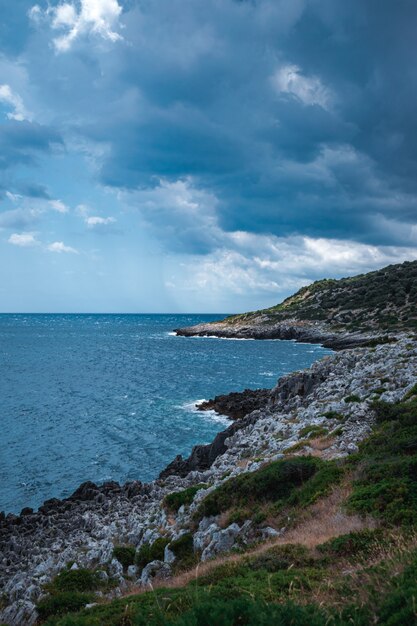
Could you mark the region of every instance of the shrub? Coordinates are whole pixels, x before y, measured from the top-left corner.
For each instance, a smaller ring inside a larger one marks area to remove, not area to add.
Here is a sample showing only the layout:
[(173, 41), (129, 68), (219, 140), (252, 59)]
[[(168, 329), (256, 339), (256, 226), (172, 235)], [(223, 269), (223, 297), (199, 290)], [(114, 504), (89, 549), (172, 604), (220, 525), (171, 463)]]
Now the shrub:
[(113, 557), (117, 559), (122, 565), (125, 570), (131, 565), (135, 564), (135, 559), (136, 551), (133, 546), (115, 546), (113, 553)]
[(371, 409), (374, 411), (377, 423), (380, 423), (385, 421), (396, 420), (398, 419), (401, 413), (401, 409), (397, 405), (390, 403), (378, 400), (371, 404)]
[(96, 590), (101, 586), (101, 582), (96, 573), (86, 569), (73, 569), (61, 571), (50, 584), (47, 589), (52, 592), (56, 591), (59, 592), (83, 592)]
[(71, 612), (76, 612), (83, 608), (87, 604), (91, 602), (94, 597), (90, 594), (69, 591), (65, 591), (50, 596), (41, 600), (37, 605), (37, 609), (40, 619), (44, 620), (50, 616), (59, 616)]
[(338, 557), (368, 556), (383, 540), (383, 531), (379, 529), (372, 530), (366, 529), (361, 531), (348, 533), (332, 539), (318, 546), (318, 550), (325, 554)]
[(363, 480), (355, 489), (349, 500), (349, 509), (364, 514), (370, 514), (383, 519), (387, 522), (394, 525), (403, 524), (407, 525), (415, 523), (417, 511), (417, 482), (413, 481), (408, 478), (396, 478), (379, 481), (375, 484), (363, 485)]
[(135, 560), (136, 565), (140, 567), (145, 567), (148, 563), (152, 561), (157, 560), (164, 561), (164, 552), (166, 545), (171, 541), (165, 537), (161, 537), (151, 544), (148, 543), (141, 546), (140, 550), (136, 553)]
[(299, 488), (292, 492), (287, 501), (289, 505), (306, 507), (313, 503), (319, 498), (328, 494), (331, 489), (338, 483), (343, 475), (343, 466), (336, 461), (322, 461), (315, 458), (317, 470), (315, 474)]
[(205, 484), (199, 484), (180, 491), (171, 493), (164, 497), (164, 504), (170, 511), (177, 512), (182, 505), (190, 505), (192, 502), (197, 492), (202, 489), (208, 486)]
[(233, 507), (245, 506), (249, 503), (264, 503), (288, 498), (292, 491), (313, 476), (318, 466), (318, 460), (307, 457), (281, 460), (269, 464), (253, 472), (244, 474), (226, 481), (204, 498), (195, 515), (195, 519), (200, 519), (205, 516), (216, 515)]
[(257, 510), (252, 516), (252, 520), (254, 524), (259, 525), (263, 523), (267, 518), (267, 516), (265, 512), (261, 510)]
[(322, 415), (328, 419), (336, 419), (340, 421), (344, 421), (345, 417), (344, 415), (337, 412), (338, 411), (330, 410), (332, 411), (328, 411)]
[(417, 516), (417, 400), (413, 400), (392, 404), (377, 402), (372, 404), (379, 425), (373, 434), (361, 445), (355, 463), (359, 462), (359, 475), (348, 503), (350, 509), (362, 513), (369, 513), (390, 524), (414, 524)]
[(175, 540), (170, 543), (169, 546), (170, 549), (178, 559), (182, 559), (187, 558), (194, 553), (193, 546), (193, 535), (190, 533), (185, 533)]
[(344, 398), (345, 403), (356, 403), (361, 402), (361, 398), (357, 395), (356, 394), (352, 394)]
[(299, 544), (287, 544), (280, 546), (275, 546), (257, 556), (245, 560), (245, 564), (249, 569), (254, 571), (265, 570), (270, 573), (276, 572), (280, 570), (286, 570), (291, 567), (301, 567), (310, 566), (315, 563), (315, 559), (310, 554), (309, 550), (305, 547)]
[(228, 516), (227, 523), (229, 525), (235, 523), (239, 524), (239, 525), (243, 523), (250, 518), (252, 514), (249, 509), (240, 508), (236, 508), (231, 510)]
[(328, 429), (321, 426), (315, 425), (310, 425), (303, 428), (299, 431), (299, 435), (302, 437), (306, 437), (309, 439), (324, 436), (328, 434)]
[(413, 386), (406, 394), (403, 399), (403, 400), (407, 400), (417, 395), (417, 383), (413, 385)]
[(176, 561), (174, 566), (176, 571), (190, 568), (198, 563), (198, 554), (194, 552), (193, 539), (193, 535), (190, 533), (185, 533), (176, 540), (172, 541), (169, 545), (169, 549), (173, 552), (176, 557)]

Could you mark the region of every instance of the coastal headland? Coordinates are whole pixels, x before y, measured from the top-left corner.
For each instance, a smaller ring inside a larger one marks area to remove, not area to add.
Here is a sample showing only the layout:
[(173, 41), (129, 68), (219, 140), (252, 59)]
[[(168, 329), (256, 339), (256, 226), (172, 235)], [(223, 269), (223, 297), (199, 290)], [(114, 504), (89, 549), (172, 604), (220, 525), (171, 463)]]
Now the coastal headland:
[(305, 370), (282, 377), (271, 390), (251, 390), (219, 396), (200, 407), (230, 416), (231, 424), (208, 445), (195, 446), (189, 458), (176, 457), (153, 483), (83, 483), (68, 500), (49, 499), (37, 512), (26, 508), (18, 515), (0, 515), (0, 622), (13, 626), (40, 623), (60, 625), (199, 624), (199, 610), (213, 616), (212, 624), (233, 624), (239, 615), (250, 615), (245, 623), (340, 624), (389, 624), (412, 623), (416, 592), (417, 542), (414, 531), (417, 509), (417, 337), (417, 262), (409, 262), (353, 278), (317, 281), (271, 309), (230, 317), (220, 322), (176, 330), (178, 335), (294, 340), (322, 344), (337, 351)]

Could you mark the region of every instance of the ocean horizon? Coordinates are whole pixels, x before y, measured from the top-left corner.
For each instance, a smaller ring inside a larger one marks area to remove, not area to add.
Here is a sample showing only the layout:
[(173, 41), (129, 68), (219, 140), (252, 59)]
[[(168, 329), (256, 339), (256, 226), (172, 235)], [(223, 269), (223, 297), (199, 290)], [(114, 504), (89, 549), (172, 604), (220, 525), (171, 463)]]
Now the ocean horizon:
[(195, 444), (208, 442), (231, 422), (223, 416), (196, 410), (196, 403), (223, 393), (251, 388), (272, 388), (280, 376), (307, 367), (330, 351), (321, 346), (276, 340), (226, 340), (214, 338), (178, 338), (173, 331), (177, 328), (223, 318), (224, 314), (13, 313), (0, 315), (0, 391), (2, 398), (2, 452), (0, 456), (0, 510), (17, 513), (24, 507), (38, 508), (46, 499), (67, 497), (85, 480), (101, 483), (110, 479), (123, 483), (129, 480), (151, 481), (177, 454), (188, 455)]

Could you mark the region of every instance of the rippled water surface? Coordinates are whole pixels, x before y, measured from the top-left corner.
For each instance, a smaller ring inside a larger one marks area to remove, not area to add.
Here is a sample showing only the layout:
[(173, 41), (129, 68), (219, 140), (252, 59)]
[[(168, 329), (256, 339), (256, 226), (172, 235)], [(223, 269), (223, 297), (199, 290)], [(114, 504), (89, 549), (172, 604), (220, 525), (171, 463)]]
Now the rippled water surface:
[(273, 387), (278, 377), (288, 372), (306, 367), (329, 351), (317, 346), (285, 341), (240, 341), (209, 338), (181, 338), (169, 333), (175, 328), (224, 317), (197, 315), (0, 315), (0, 395), (1, 401), (0, 510), (19, 512), (23, 506), (37, 507), (48, 497), (67, 497), (84, 480), (102, 481), (112, 479), (122, 482), (133, 479), (152, 480), (177, 453), (188, 454), (196, 443), (208, 443), (217, 432), (225, 427), (225, 418), (192, 410), (196, 400), (249, 387)]

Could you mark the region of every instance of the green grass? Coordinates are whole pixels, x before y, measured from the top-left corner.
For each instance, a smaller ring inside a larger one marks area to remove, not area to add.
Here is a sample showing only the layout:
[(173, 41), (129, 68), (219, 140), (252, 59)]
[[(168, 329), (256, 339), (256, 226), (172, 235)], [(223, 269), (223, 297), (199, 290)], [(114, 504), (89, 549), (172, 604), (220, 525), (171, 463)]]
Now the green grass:
[[(162, 589), (122, 599), (77, 614), (49, 618), (47, 626), (256, 626), (279, 625), (286, 626), (340, 626), (377, 624), (383, 626), (399, 626), (416, 624), (415, 600), (417, 596), (417, 552), (409, 551), (404, 560), (404, 549), (380, 559), (377, 564), (350, 572), (338, 565), (338, 559), (344, 558), (344, 549), (340, 557), (338, 548), (329, 555), (320, 556), (311, 550), (298, 545), (274, 546), (261, 554), (245, 557), (240, 561), (228, 562), (213, 569), (185, 587), (177, 589)], [(391, 576), (392, 571), (398, 572), (398, 576)], [(361, 597), (360, 604), (357, 597), (360, 591)], [(317, 596), (326, 600), (317, 601)]]

